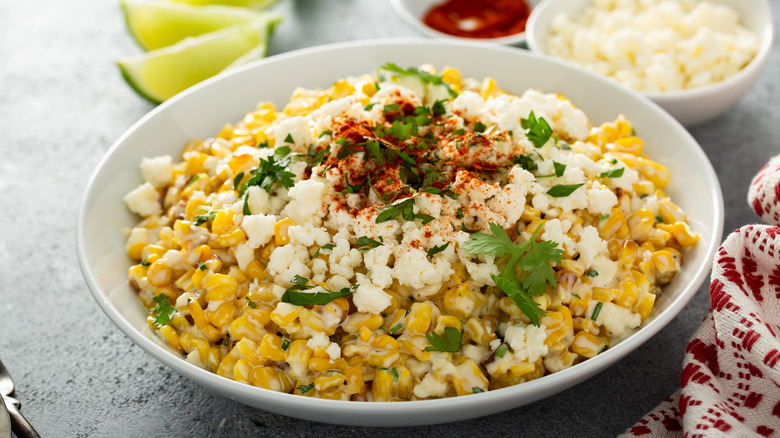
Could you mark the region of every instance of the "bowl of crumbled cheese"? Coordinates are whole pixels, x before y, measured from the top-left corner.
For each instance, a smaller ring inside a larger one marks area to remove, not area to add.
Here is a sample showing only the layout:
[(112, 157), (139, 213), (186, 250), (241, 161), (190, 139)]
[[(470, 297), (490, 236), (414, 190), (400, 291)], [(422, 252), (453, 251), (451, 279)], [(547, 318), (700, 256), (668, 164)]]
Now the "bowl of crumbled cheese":
[(704, 1), (684, 0), (547, 0), (533, 10), (527, 25), (527, 44), (531, 50), (568, 61), (605, 76), (653, 100), (687, 127), (713, 119), (731, 107), (756, 80), (770, 53), (774, 31), (769, 0), (708, 0)]

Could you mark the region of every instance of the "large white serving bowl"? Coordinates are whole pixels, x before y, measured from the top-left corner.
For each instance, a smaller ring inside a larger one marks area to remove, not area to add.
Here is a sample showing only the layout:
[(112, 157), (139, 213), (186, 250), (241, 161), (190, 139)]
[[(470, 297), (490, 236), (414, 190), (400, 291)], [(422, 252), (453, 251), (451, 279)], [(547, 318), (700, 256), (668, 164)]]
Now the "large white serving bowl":
[[(646, 92), (642, 93), (666, 110), (685, 126), (691, 126), (708, 121), (722, 114), (735, 104), (739, 99), (756, 81), (771, 52), (774, 41), (774, 26), (772, 12), (768, 0), (708, 0), (712, 3), (731, 6), (740, 14), (742, 26), (756, 34), (759, 42), (759, 49), (753, 60), (735, 75), (713, 84), (687, 90), (663, 92)], [(547, 41), (551, 22), (559, 13), (575, 17), (583, 11), (592, 0), (544, 0), (532, 10), (526, 28), (526, 41), (530, 50), (547, 55)]]
[[(557, 393), (607, 368), (653, 336), (681, 311), (707, 277), (715, 250), (720, 242), (723, 224), (723, 200), (718, 180), (703, 150), (680, 124), (650, 101), (603, 78), (558, 61), (510, 48), (430, 40), (376, 40), (316, 47), (275, 56), (215, 77), (186, 91), (155, 108), (120, 137), (101, 160), (88, 183), (77, 226), (78, 255), (83, 274), (96, 301), (112, 321), (141, 348), (177, 372), (222, 395), (265, 410), (309, 420), (350, 425), (383, 426), (407, 426), (463, 420), (511, 409)], [(258, 101), (270, 100), (283, 107), (295, 87), (327, 87), (337, 78), (369, 72), (388, 61), (405, 67), (429, 63), (439, 67), (452, 66), (461, 70), (464, 77), (494, 77), (501, 88), (518, 94), (529, 88), (565, 94), (597, 124), (625, 115), (644, 139), (646, 155), (668, 167), (674, 177), (666, 191), (689, 215), (691, 227), (702, 236), (697, 246), (685, 255), (683, 271), (666, 287), (649, 319), (640, 330), (600, 355), (564, 371), (512, 387), (466, 396), (446, 399), (387, 403), (366, 403), (324, 400), (275, 392), (232, 381), (192, 365), (159, 341), (146, 326), (147, 312), (128, 283), (127, 270), (132, 263), (125, 251), (123, 228), (133, 226), (138, 219), (123, 206), (122, 196), (141, 183), (138, 164), (143, 157), (167, 154), (179, 156), (188, 139), (213, 137), (226, 123), (233, 123), (255, 108)]]

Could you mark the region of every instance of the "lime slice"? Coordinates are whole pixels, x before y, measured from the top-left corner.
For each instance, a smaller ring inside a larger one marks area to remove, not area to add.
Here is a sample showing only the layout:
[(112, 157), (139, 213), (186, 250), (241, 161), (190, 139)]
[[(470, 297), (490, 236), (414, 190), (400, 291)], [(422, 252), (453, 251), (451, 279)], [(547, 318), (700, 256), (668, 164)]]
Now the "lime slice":
[(187, 38), (171, 46), (150, 51), (142, 55), (120, 59), (117, 63), (125, 80), (140, 94), (155, 103), (162, 102), (187, 88), (204, 80), (228, 68), (259, 59), (265, 56), (270, 35), (276, 24), (281, 20), (281, 15), (266, 13), (262, 18), (243, 25), (236, 25), (195, 37)]
[(186, 38), (200, 35), (237, 24), (245, 24), (262, 17), (261, 13), (244, 8), (224, 6), (192, 6), (187, 4), (156, 0), (121, 0), (128, 28), (143, 49), (151, 50), (172, 45)]
[(221, 5), (250, 8), (256, 10), (264, 10), (275, 4), (279, 0), (171, 0), (178, 3), (184, 3), (197, 6), (212, 5)]

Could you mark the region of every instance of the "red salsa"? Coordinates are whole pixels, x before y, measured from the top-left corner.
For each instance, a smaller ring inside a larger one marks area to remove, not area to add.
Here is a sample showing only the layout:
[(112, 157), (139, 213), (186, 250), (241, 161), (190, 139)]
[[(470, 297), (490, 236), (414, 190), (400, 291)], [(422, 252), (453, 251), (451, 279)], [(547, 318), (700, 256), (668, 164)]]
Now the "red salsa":
[(507, 36), (523, 32), (525, 28), (530, 9), (524, 0), (448, 0), (430, 9), (424, 18), (425, 24), (434, 29), (452, 35), (473, 38), (493, 38)]

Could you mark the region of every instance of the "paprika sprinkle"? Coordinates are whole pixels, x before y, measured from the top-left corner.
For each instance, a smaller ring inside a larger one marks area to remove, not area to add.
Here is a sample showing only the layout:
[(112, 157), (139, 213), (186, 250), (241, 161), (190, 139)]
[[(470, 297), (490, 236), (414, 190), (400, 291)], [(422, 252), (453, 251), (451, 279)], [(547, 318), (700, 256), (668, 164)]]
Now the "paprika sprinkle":
[(435, 30), (456, 36), (472, 38), (494, 38), (507, 36), (519, 33), (524, 31), (530, 11), (529, 7), (524, 0), (449, 0), (432, 8), (424, 18), (424, 23)]

